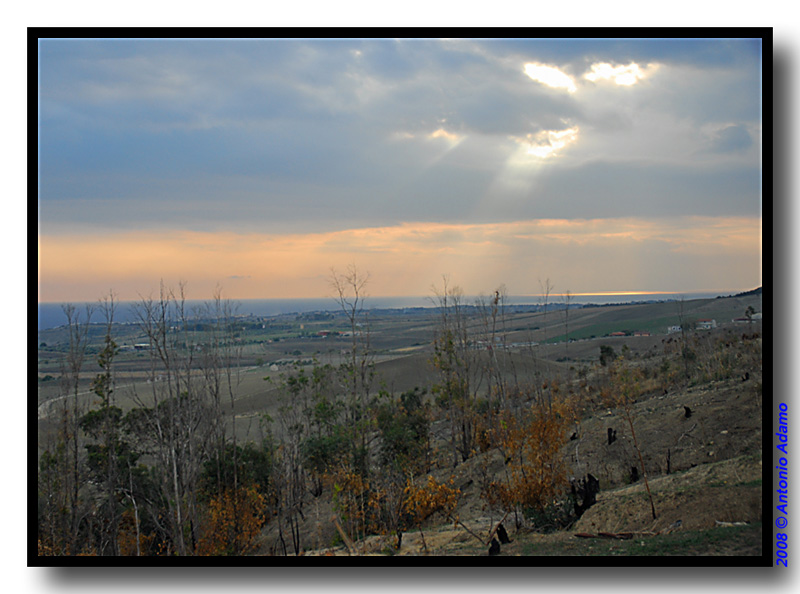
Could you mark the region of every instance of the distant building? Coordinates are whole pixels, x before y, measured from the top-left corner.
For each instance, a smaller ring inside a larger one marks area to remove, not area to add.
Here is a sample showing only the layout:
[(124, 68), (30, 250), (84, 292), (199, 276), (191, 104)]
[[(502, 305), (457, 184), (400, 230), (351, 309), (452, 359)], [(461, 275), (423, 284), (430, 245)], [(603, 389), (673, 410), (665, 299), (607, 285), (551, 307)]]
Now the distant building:
[(612, 332), (610, 335), (610, 336), (615, 337), (620, 337), (628, 335), (624, 332), (617, 331), (619, 332)]
[(644, 331), (635, 331), (634, 334), (634, 336), (650, 336), (652, 335), (648, 332)]
[(702, 319), (697, 321), (697, 326), (696, 326), (698, 330), (709, 330), (713, 329), (717, 327), (717, 322), (713, 319)]
[(677, 333), (682, 331), (682, 329), (680, 325), (674, 325), (667, 328), (667, 333), (670, 334)]
[(749, 323), (762, 320), (762, 313), (753, 313), (751, 320), (746, 317), (741, 317), (732, 319), (732, 322), (737, 323)]

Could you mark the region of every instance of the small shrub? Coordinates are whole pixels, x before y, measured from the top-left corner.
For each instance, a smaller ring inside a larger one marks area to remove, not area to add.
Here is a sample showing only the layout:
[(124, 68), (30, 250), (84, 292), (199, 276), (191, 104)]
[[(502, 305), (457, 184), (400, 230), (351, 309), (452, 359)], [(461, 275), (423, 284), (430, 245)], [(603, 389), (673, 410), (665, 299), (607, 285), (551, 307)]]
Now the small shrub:
[(554, 502), (547, 506), (541, 509), (533, 508), (525, 508), (523, 512), (526, 519), (537, 532), (548, 534), (570, 527), (577, 519), (574, 512), (574, 506), (571, 498), (565, 498)]
[(613, 362), (616, 358), (616, 354), (613, 348), (609, 345), (600, 345), (600, 362), (602, 366), (607, 366), (608, 362)]

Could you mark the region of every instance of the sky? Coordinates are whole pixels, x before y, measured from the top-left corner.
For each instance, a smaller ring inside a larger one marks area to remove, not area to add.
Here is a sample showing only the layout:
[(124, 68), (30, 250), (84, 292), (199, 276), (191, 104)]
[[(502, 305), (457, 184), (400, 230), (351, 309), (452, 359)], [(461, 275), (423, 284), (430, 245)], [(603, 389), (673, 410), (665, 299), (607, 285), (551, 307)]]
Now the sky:
[(217, 285), (232, 299), (329, 296), (329, 274), (354, 266), (370, 275), (370, 296), (429, 295), (445, 274), (468, 294), (490, 293), (503, 283), (511, 295), (534, 295), (548, 278), (556, 293), (739, 291), (761, 286), (762, 246), (762, 51), (760, 39), (417, 39), (113, 40), (40, 40), (39, 47), (38, 301), (94, 301), (112, 290), (121, 299), (134, 299), (185, 280), (189, 298), (208, 299)]

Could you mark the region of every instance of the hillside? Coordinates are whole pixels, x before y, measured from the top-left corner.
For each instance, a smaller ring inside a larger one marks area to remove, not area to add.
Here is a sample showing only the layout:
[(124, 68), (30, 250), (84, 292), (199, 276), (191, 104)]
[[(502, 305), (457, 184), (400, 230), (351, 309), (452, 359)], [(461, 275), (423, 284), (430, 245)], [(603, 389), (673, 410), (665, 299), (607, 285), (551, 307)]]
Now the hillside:
[[(646, 393), (634, 404), (632, 418), (640, 443), (658, 518), (653, 519), (643, 480), (631, 478), (631, 468), (639, 465), (629, 429), (619, 410), (608, 408), (590, 393), (593, 380), (600, 380), (605, 370), (597, 368), (585, 380), (573, 380), (571, 386), (578, 392), (583, 384), (585, 416), (575, 425), (574, 438), (563, 445), (562, 454), (574, 478), (590, 473), (601, 482), (597, 500), (578, 520), (563, 511), (571, 506), (568, 495), (549, 515), (521, 519), (516, 526), (513, 514), (503, 522), (513, 543), (502, 546), (503, 555), (760, 555), (762, 538), (762, 402), (760, 340), (720, 330), (702, 337), (728, 350), (734, 365), (721, 377), (682, 383)], [(491, 509), (481, 496), (481, 485), (488, 476), (498, 476), (504, 473), (504, 460), (496, 448), (477, 455), (454, 468), (434, 469), (431, 473), (440, 483), (452, 478), (461, 493), (454, 519), (423, 527), (424, 542), (417, 529), (404, 534), (400, 550), (395, 550), (393, 537), (375, 535), (354, 544), (357, 554), (444, 555), (486, 555), (489, 547), (476, 537), (486, 537), (502, 516), (501, 509)], [(335, 530), (310, 520), (306, 530), (319, 533), (316, 539), (338, 541)], [(315, 548), (305, 554), (344, 555), (353, 554), (344, 546)], [(664, 364), (661, 354), (635, 362), (642, 366)], [(314, 518), (326, 518), (333, 511), (326, 507), (315, 512)], [(608, 428), (616, 429), (616, 441), (608, 444)], [(599, 533), (624, 534), (620, 539), (602, 538)], [(692, 415), (687, 418), (684, 406), (689, 406)]]
[[(734, 322), (750, 307), (762, 313), (761, 294), (716, 299), (582, 308), (563, 312), (520, 312), (498, 316), (493, 332), (486, 316), (454, 317), (461, 325), (444, 328), (437, 312), (392, 313), (370, 319), (370, 333), (354, 338), (338, 331), (342, 321), (330, 316), (285, 317), (237, 325), (228, 343), (237, 356), (228, 367), (207, 348), (210, 332), (197, 323), (166, 351), (177, 366), (166, 368), (145, 348), (141, 328), (121, 326), (114, 375), (115, 438), (140, 464), (126, 479), (141, 481), (134, 496), (149, 507), (142, 511), (149, 555), (175, 546), (176, 532), (156, 519), (167, 512), (174, 481), (160, 474), (159, 457), (167, 460), (173, 450), (162, 442), (165, 403), (194, 421), (176, 426), (198, 456), (186, 459), (186, 498), (198, 496), (195, 549), (265, 555), (312, 554), (487, 555), (486, 538), (501, 519), (512, 542), (501, 545), (503, 555), (684, 554), (759, 554), (761, 545), (762, 321)], [(63, 518), (50, 510), (47, 497), (71, 497), (59, 490), (68, 454), (56, 456), (66, 421), (97, 408), (103, 333), (91, 327), (86, 362), (66, 395), (62, 359), (69, 347), (64, 329), (39, 334), (39, 462), (55, 465), (40, 485), (40, 523), (54, 527)], [(236, 457), (247, 456), (240, 471), (254, 507), (247, 542), (230, 545), (214, 514), (231, 485), (215, 453), (212, 436)], [(67, 436), (86, 477), (97, 460), (80, 455), (97, 447), (98, 431), (87, 418)], [(595, 504), (578, 511), (569, 490), (592, 477), (600, 483)], [(81, 505), (90, 509), (104, 483), (87, 481), (80, 489)], [(552, 482), (519, 484), (518, 477), (549, 476)], [(697, 320), (716, 319), (717, 329), (697, 330)], [(669, 334), (666, 329), (683, 321), (687, 331)], [(617, 398), (627, 389), (633, 398), (624, 407)], [(645, 474), (652, 494), (655, 520), (644, 484)], [(153, 498), (157, 477), (165, 491)], [(169, 399), (180, 385), (181, 399)]]

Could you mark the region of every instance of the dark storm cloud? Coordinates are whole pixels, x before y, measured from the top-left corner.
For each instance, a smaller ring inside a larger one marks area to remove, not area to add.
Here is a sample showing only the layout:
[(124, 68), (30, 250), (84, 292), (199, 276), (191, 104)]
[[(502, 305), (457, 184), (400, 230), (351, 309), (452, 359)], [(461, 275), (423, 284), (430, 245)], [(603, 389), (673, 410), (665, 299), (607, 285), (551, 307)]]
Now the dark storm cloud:
[[(302, 229), (393, 224), (402, 221), (510, 220), (521, 217), (655, 216), (673, 214), (737, 214), (758, 212), (760, 170), (749, 129), (760, 124), (760, 45), (742, 40), (454, 40), (52, 41), (40, 43), (40, 216), (45, 230), (55, 223), (139, 227), (181, 225), (205, 229)], [(563, 130), (580, 128), (569, 166), (554, 159), (515, 173), (525, 183), (498, 187), (494, 182), (507, 173), (507, 162), (527, 138), (543, 130)], [(593, 62), (666, 64), (637, 88), (620, 88), (610, 83), (589, 83), (581, 78)], [(573, 94), (531, 80), (522, 69), (528, 60), (557, 66), (574, 77), (579, 89)], [(713, 129), (681, 141), (670, 135), (686, 120), (697, 130)], [(715, 159), (695, 163), (691, 154), (704, 152)], [(645, 142), (659, 149), (642, 151)]]

